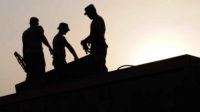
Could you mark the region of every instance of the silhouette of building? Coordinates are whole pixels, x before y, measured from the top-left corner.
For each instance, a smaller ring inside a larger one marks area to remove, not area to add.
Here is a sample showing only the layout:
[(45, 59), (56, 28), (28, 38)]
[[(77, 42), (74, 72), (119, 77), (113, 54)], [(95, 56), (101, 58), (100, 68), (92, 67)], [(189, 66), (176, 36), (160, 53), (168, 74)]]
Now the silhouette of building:
[[(135, 112), (142, 111), (140, 112), (149, 111), (169, 112), (186, 111), (199, 111), (199, 94), (200, 80), (199, 76), (200, 72), (200, 58), (188, 55), (180, 56), (150, 63), (140, 65), (124, 69), (109, 72), (101, 75), (93, 74), (86, 76), (87, 70), (80, 65), (86, 63), (87, 57), (85, 57), (79, 61), (75, 63), (71, 62), (68, 66), (74, 67), (75, 72), (71, 72), (71, 75), (74, 75), (79, 72), (78, 76), (68, 76), (67, 81), (60, 81), (58, 80), (40, 88), (34, 88), (30, 90), (23, 91), (23, 89), (19, 89), (17, 93), (11, 95), (5, 96), (0, 98), (0, 112), (70, 112), (81, 112), (79, 111), (88, 112)], [(49, 83), (53, 78), (56, 79), (54, 75), (59, 75), (54, 70), (47, 72)]]

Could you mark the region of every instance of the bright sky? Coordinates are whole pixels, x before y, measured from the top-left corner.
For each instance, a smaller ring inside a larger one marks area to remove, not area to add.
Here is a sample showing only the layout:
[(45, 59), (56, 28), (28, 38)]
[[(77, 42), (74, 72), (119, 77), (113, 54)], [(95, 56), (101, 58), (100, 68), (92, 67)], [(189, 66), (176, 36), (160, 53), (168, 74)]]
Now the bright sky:
[[(84, 8), (91, 3), (95, 5), (99, 14), (104, 18), (106, 25), (106, 40), (109, 46), (107, 58), (107, 65), (110, 71), (117, 69), (119, 66), (127, 64), (137, 65), (154, 61), (180, 55), (184, 54), (188, 54), (196, 56), (200, 56), (200, 13), (199, 0), (0, 0), (0, 53), (0, 96), (2, 96), (15, 93), (15, 84), (19, 83), (25, 80), (25, 74), (13, 55), (14, 51), (18, 51), (22, 55), (22, 40), (21, 38), (23, 31), (29, 27), (29, 18), (33, 16), (40, 18), (40, 25), (42, 25), (45, 31), (45, 34), (49, 42), (52, 44), (53, 38), (57, 32), (57, 27), (60, 22), (64, 22), (68, 23), (71, 30), (66, 36), (68, 41), (69, 41), (76, 51), (79, 57), (86, 56), (79, 42), (89, 35), (90, 19), (84, 16)], [(46, 71), (52, 70), (52, 59), (46, 47), (44, 47), (46, 62)], [(67, 52), (67, 62), (73, 61), (72, 55)]]

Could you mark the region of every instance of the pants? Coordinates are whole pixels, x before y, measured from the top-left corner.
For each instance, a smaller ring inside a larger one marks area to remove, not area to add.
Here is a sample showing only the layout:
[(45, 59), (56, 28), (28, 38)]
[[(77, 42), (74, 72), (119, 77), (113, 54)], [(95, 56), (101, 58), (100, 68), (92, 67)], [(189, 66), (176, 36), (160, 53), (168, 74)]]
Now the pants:
[(65, 59), (66, 58), (58, 58), (54, 57), (53, 60), (53, 65), (57, 73), (57, 76), (55, 76), (55, 80), (63, 80), (63, 76), (64, 78), (67, 71), (66, 68), (67, 63)]
[(53, 65), (55, 69), (64, 69), (64, 67), (65, 67), (67, 63), (65, 59), (66, 58), (53, 58)]
[(44, 80), (45, 68), (45, 63), (44, 56), (43, 52), (38, 52), (36, 53), (29, 53), (24, 56), (25, 62), (26, 62), (27, 70), (27, 79), (28, 81), (39, 82), (43, 80)]
[(90, 57), (91, 55), (91, 62), (92, 60), (91, 65), (92, 67), (94, 72), (97, 73), (103, 73), (108, 71), (107, 67), (106, 66), (106, 62), (107, 48), (103, 48), (101, 49), (92, 49), (91, 52)]

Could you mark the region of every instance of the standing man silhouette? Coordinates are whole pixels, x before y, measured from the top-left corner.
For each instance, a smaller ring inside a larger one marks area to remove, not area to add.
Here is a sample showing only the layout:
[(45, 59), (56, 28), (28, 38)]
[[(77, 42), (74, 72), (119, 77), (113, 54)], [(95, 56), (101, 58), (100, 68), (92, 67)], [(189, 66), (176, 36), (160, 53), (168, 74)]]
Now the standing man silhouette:
[(96, 9), (93, 4), (91, 4), (85, 8), (85, 15), (86, 15), (92, 20), (90, 28), (90, 33), (88, 37), (81, 41), (81, 44), (86, 53), (90, 53), (90, 55), (92, 59), (92, 67), (94, 67), (94, 71), (98, 73), (107, 72), (107, 68), (105, 64), (106, 64), (107, 47), (108, 47), (105, 41), (105, 36), (104, 38), (106, 27), (105, 29), (105, 24), (103, 18), (97, 14)]
[(27, 68), (27, 79), (25, 80), (31, 81), (35, 83), (35, 82), (40, 83), (40, 81), (43, 81), (43, 79), (45, 72), (45, 61), (43, 52), (42, 43), (48, 47), (51, 54), (53, 53), (53, 51), (44, 34), (44, 30), (43, 30), (42, 26), (39, 26), (39, 19), (35, 17), (31, 17), (30, 20), (30, 27), (26, 30), (23, 33), (22, 39), (23, 45), (23, 55)]
[(67, 47), (74, 57), (74, 60), (78, 60), (78, 57), (74, 49), (73, 48), (68, 42), (63, 35), (65, 35), (69, 30), (70, 32), (68, 25), (69, 24), (64, 23), (60, 23), (59, 27), (57, 29), (59, 30), (56, 36), (54, 37), (53, 42), (53, 51), (54, 49), (53, 58), (53, 64), (55, 69), (59, 70), (63, 70), (65, 66), (67, 63), (65, 59), (66, 55), (65, 51), (65, 47)]

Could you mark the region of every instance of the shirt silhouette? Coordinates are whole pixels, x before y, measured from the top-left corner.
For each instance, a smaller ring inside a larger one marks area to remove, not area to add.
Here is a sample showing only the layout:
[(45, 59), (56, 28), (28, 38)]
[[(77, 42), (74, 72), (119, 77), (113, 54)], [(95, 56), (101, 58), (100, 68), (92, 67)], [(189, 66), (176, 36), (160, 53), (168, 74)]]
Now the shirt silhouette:
[(105, 25), (103, 18), (97, 14), (96, 9), (94, 6), (94, 5), (91, 4), (85, 8), (85, 15), (86, 15), (92, 20), (90, 28), (90, 33), (88, 37), (81, 41), (82, 46), (86, 53), (90, 53), (90, 55), (92, 59), (92, 65), (94, 69), (94, 71), (99, 73), (102, 72), (107, 72), (107, 68), (105, 64), (106, 64), (107, 47), (108, 47), (105, 41), (105, 36), (104, 38), (106, 28)]
[(43, 52), (42, 43), (48, 47), (50, 51), (50, 53), (52, 53), (52, 49), (49, 44), (44, 34), (44, 30), (43, 30), (42, 26), (39, 26), (39, 19), (35, 17), (31, 17), (30, 22), (30, 27), (26, 30), (24, 32), (22, 37), (23, 45), (23, 54), (24, 60), (26, 64), (27, 68), (27, 80), (36, 81), (37, 79), (37, 81), (42, 79), (43, 75), (45, 72), (45, 61)]

